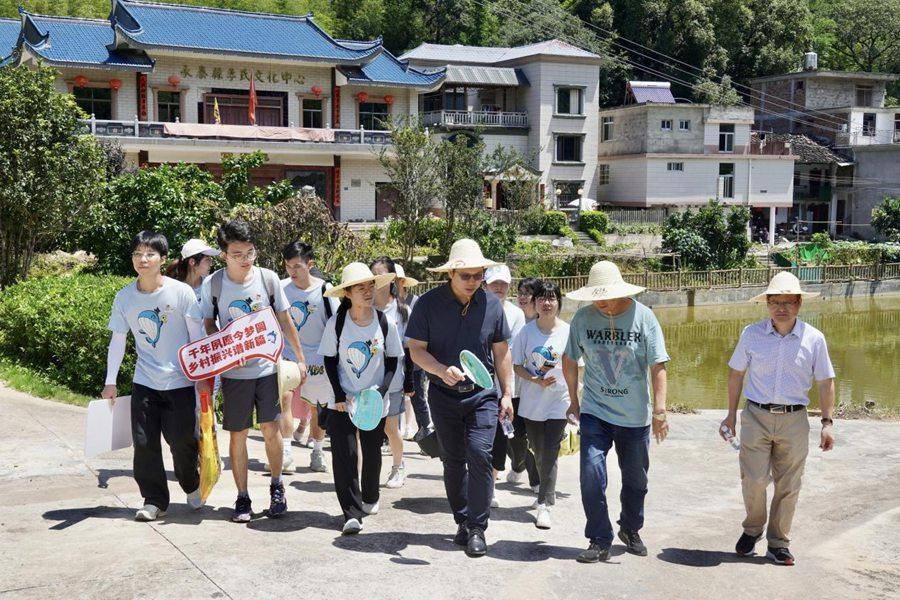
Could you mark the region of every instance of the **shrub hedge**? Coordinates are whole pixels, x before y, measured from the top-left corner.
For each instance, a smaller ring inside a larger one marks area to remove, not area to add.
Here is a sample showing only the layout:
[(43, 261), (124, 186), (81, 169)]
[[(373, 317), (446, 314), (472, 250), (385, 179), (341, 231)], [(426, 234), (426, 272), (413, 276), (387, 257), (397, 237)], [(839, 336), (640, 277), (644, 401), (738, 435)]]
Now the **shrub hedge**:
[(568, 218), (565, 212), (559, 211), (551, 210), (545, 212), (541, 233), (545, 235), (558, 235), (564, 227), (568, 226)]
[(607, 214), (601, 211), (583, 211), (579, 218), (579, 230), (586, 232), (590, 232), (590, 230), (596, 230), (602, 234), (608, 232), (609, 220)]

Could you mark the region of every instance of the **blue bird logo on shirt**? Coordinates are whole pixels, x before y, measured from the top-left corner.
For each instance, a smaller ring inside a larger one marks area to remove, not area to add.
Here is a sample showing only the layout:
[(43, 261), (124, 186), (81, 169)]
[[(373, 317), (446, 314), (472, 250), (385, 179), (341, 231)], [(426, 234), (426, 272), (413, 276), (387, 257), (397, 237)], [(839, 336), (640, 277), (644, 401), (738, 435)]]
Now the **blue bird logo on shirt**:
[(254, 311), (252, 305), (253, 301), (251, 297), (246, 299), (238, 300), (231, 302), (228, 307), (230, 319), (235, 320)]
[(538, 373), (544, 373), (555, 367), (559, 361), (559, 353), (553, 351), (553, 347), (538, 346), (533, 349), (531, 355), (531, 361)]
[(370, 363), (374, 355), (371, 341), (366, 342), (360, 341), (356, 341), (349, 345), (347, 353), (348, 357), (346, 362), (351, 365), (351, 369), (358, 379)]
[(289, 306), (289, 313), (298, 333), (305, 324), (311, 312), (308, 301), (296, 301)]
[(139, 333), (145, 337), (146, 342), (155, 348), (159, 340), (163, 324), (166, 320), (165, 316), (160, 315), (160, 310), (158, 307), (152, 310), (145, 310), (140, 312), (138, 316)]

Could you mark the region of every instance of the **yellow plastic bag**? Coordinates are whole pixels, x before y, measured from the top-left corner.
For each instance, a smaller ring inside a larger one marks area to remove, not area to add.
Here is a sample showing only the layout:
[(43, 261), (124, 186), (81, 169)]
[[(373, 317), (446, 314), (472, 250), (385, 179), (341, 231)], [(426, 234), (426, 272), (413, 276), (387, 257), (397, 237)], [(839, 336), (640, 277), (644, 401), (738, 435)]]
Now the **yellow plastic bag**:
[(559, 456), (567, 456), (577, 454), (580, 450), (580, 434), (578, 428), (572, 425), (567, 425), (563, 435), (560, 447)]
[(200, 454), (200, 488), (201, 498), (205, 503), (220, 476), (220, 460), (214, 423), (213, 411), (209, 393), (204, 391), (201, 395), (200, 432), (199, 446)]

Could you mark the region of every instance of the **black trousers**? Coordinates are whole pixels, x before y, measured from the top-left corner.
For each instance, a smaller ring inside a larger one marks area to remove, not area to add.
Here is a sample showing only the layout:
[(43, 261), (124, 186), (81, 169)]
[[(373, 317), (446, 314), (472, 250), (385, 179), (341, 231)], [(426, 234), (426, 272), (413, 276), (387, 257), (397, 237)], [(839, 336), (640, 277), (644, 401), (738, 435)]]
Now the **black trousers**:
[(528, 442), (534, 454), (540, 475), (538, 502), (551, 506), (555, 504), (555, 493), (557, 473), (558, 456), (567, 421), (563, 419), (550, 419), (543, 421), (535, 421), (524, 419), (528, 435)]
[[(385, 422), (384, 418), (372, 431), (360, 431), (351, 421), (348, 413), (330, 410), (328, 414), (328, 433), (330, 437), (335, 490), (345, 521), (356, 518), (361, 521), (365, 514), (362, 509), (362, 503), (376, 503), (379, 499), (379, 486), (382, 463), (381, 445), (385, 435)], [(357, 437), (362, 448), (362, 475), (360, 478)]]
[(505, 456), (509, 456), (512, 470), (520, 473), (526, 469), (528, 474), (529, 486), (532, 487), (540, 485), (540, 475), (534, 456), (529, 447), (524, 419), (518, 415), (519, 407), (519, 397), (512, 399), (515, 415), (513, 422), (514, 430), (514, 438), (507, 438), (498, 422), (492, 454), (492, 467), (498, 471), (505, 471)]
[(456, 523), (471, 527), (487, 528), (490, 514), (490, 500), (493, 494), (493, 475), (491, 467), (491, 454), (498, 416), (498, 401), (496, 395), (492, 394), (462, 400), (454, 393), (433, 384), (429, 388), (429, 404), (436, 432), (444, 451), (443, 462), (445, 491)]
[(413, 372), (414, 394), (411, 398), (411, 402), (418, 428), (427, 427), (431, 426), (431, 419), (425, 393), (425, 383), (426, 377), (425, 373), (422, 369), (416, 368)]
[(161, 435), (169, 446), (173, 459), (175, 476), (185, 494), (199, 489), (199, 453), (196, 432), (197, 423), (195, 390), (193, 386), (164, 391), (156, 390), (133, 383), (131, 399), (131, 419), (134, 448), (133, 470), (135, 479), (146, 504), (150, 504), (166, 511), (170, 501), (167, 479), (162, 456)]

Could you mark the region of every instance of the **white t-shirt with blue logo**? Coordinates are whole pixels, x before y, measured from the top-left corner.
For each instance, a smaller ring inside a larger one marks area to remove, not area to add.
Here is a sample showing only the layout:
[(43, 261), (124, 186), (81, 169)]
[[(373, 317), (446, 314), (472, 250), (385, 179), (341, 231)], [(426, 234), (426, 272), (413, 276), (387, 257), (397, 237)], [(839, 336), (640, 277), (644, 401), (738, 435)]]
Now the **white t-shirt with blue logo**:
[[(227, 272), (223, 274), (221, 296), (218, 300), (219, 324), (220, 330), (236, 319), (253, 312), (257, 312), (269, 306), (269, 295), (263, 277), (273, 282), (273, 289), (275, 302), (274, 311), (277, 313), (288, 310), (288, 303), (276, 274), (270, 270), (253, 267), (250, 280), (244, 283), (236, 283), (229, 279)], [(275, 363), (264, 359), (251, 359), (242, 367), (236, 367), (220, 375), (227, 379), (256, 379), (276, 373)], [(213, 275), (202, 283), (200, 309), (204, 319), (213, 318), (212, 288)], [(289, 346), (285, 339), (284, 346)]]
[[(406, 310), (406, 319), (405, 323), (399, 306), (396, 299), (392, 299), (385, 307), (383, 312), (388, 321), (395, 324), (403, 347), (406, 348), (405, 333), (411, 311), (407, 305)], [(389, 393), (402, 392), (405, 374), (405, 357), (402, 353), (398, 361), (397, 369), (389, 389)]]
[[(310, 371), (310, 375), (315, 375), (323, 373), (323, 362), (318, 350), (328, 317), (324, 305), (325, 300), (330, 303), (332, 316), (337, 310), (339, 302), (335, 299), (324, 299), (322, 292), (322, 280), (312, 278), (310, 287), (304, 290), (296, 286), (291, 279), (287, 278), (280, 282), (289, 305), (288, 312), (299, 336), (306, 363)], [(289, 345), (285, 344), (284, 355), (287, 360), (296, 360), (295, 353)], [(326, 289), (332, 288), (331, 284), (326, 284)]]
[(326, 324), (319, 350), (321, 356), (339, 356), (339, 378), (341, 386), (347, 395), (352, 395), (369, 388), (381, 386), (384, 375), (384, 355), (398, 358), (398, 369), (403, 356), (403, 348), (396, 324), (392, 318), (387, 318), (388, 332), (386, 341), (373, 308), (372, 321), (368, 326), (361, 327), (354, 323), (349, 313), (345, 317), (340, 343), (336, 339), (336, 315), (332, 316)]
[(551, 419), (565, 419), (570, 400), (567, 385), (560, 371), (562, 359), (569, 336), (570, 328), (568, 324), (559, 321), (550, 334), (542, 332), (538, 326), (537, 321), (533, 320), (524, 326), (514, 341), (512, 351), (512, 362), (525, 368), (532, 375), (543, 377), (552, 370), (557, 380), (552, 386), (544, 387), (520, 378), (521, 388), (518, 414), (527, 419), (535, 421), (543, 421)]
[(163, 286), (153, 292), (142, 292), (138, 290), (136, 281), (121, 289), (115, 296), (107, 329), (115, 333), (126, 334), (130, 331), (134, 335), (137, 357), (133, 382), (155, 390), (163, 391), (194, 386), (183, 373), (178, 358), (178, 350), (190, 341), (186, 321), (187, 317), (199, 321), (201, 317), (200, 308), (193, 290), (186, 284), (163, 276)]

